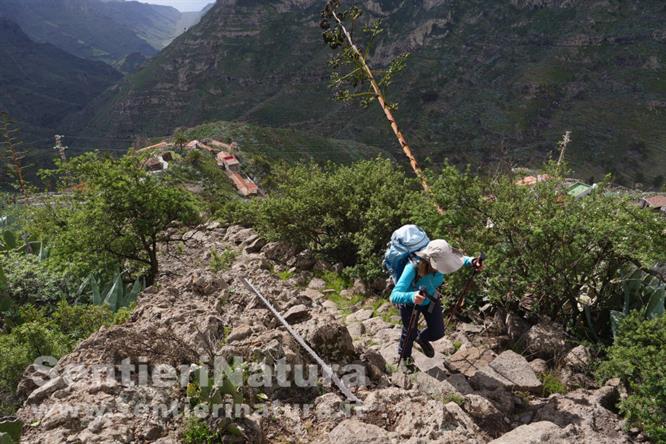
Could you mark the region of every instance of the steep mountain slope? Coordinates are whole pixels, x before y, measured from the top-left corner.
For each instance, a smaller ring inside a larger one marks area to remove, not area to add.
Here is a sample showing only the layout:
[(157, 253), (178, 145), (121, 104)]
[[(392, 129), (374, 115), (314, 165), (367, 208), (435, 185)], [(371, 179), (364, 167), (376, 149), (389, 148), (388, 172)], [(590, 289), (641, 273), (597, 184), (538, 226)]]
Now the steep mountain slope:
[(40, 42), (48, 42), (80, 57), (112, 63), (118, 62), (130, 54), (139, 53), (146, 57), (153, 56), (187, 28), (198, 21), (200, 17), (196, 14), (183, 14), (174, 8), (163, 6), (145, 4), (134, 1), (122, 2), (103, 2), (99, 0), (4, 0), (0, 5), (0, 13), (18, 23), (33, 40)]
[[(409, 49), (413, 54), (406, 71), (398, 78), (392, 92), (400, 104), (398, 116), (420, 156), (479, 164), (507, 158), (522, 162), (540, 162), (550, 154), (565, 129), (574, 131), (569, 153), (580, 174), (599, 174), (613, 169), (628, 179), (655, 176), (665, 167), (666, 125), (666, 37), (662, 24), (666, 16), (666, 5), (658, 0), (609, 2), (506, 0), (495, 2), (460, 0), (364, 1), (373, 16), (383, 18), (386, 29), (374, 60), (380, 63), (390, 55)], [(327, 87), (329, 50), (323, 45), (318, 27), (321, 2), (310, 0), (230, 1), (219, 1), (202, 22), (185, 33), (140, 71), (103, 96), (74, 125), (89, 134), (156, 134), (213, 119), (241, 119), (269, 125), (305, 128), (341, 138), (352, 138), (393, 149), (397, 148), (378, 109), (360, 111), (331, 102)]]
[(50, 44), (41, 44), (31, 41), (16, 23), (0, 17), (0, 59), (4, 61), (0, 66), (0, 111), (7, 111), (22, 130), (21, 134), (27, 143), (41, 145), (50, 141), (54, 131), (66, 115), (82, 109), (93, 98), (122, 77), (119, 73), (104, 63), (85, 60), (72, 55)]

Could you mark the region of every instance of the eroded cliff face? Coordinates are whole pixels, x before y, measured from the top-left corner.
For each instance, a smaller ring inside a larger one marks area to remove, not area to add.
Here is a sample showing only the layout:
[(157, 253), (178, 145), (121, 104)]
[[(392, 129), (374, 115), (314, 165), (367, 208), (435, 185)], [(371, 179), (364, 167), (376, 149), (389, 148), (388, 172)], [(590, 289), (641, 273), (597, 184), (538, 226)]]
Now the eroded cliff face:
[[(657, 153), (666, 140), (662, 127), (664, 109), (651, 106), (664, 100), (663, 76), (666, 51), (661, 43), (666, 9), (662, 2), (579, 2), (571, 0), (517, 0), (498, 2), (449, 0), (369, 0), (364, 3), (367, 19), (382, 18), (385, 31), (377, 42), (371, 62), (380, 70), (391, 58), (406, 51), (412, 54), (406, 69), (388, 90), (388, 95), (401, 106), (396, 114), (419, 156), (462, 163), (485, 164), (506, 156), (530, 164), (545, 160), (565, 130), (572, 130), (577, 145), (570, 155), (580, 174), (604, 173), (614, 169), (626, 175), (658, 175), (665, 165)], [(127, 78), (71, 122), (72, 129), (90, 136), (104, 134), (114, 138), (130, 138), (137, 134), (168, 134), (175, 128), (215, 120), (246, 120), (269, 126), (291, 127), (378, 145), (395, 152), (399, 150), (380, 111), (374, 107), (364, 110), (333, 102), (328, 86), (330, 50), (322, 42), (319, 24), (321, 3), (308, 0), (252, 1), (220, 1), (199, 24), (180, 37), (139, 72)], [(630, 153), (632, 146), (645, 146), (639, 160)]]
[[(287, 244), (267, 243), (251, 230), (236, 226), (224, 228), (214, 221), (187, 233), (184, 247), (161, 252), (163, 270), (156, 284), (144, 292), (129, 322), (100, 330), (59, 361), (51, 373), (30, 368), (20, 386), (28, 398), (18, 415), (26, 425), (22, 443), (64, 442), (85, 443), (181, 442), (188, 425), (184, 411), (201, 415), (210, 427), (225, 431), (228, 442), (394, 443), (403, 442), (475, 443), (552, 442), (630, 443), (634, 439), (623, 432), (623, 421), (612, 411), (623, 391), (615, 382), (597, 388), (586, 373), (591, 359), (589, 351), (581, 346), (572, 349), (560, 327), (552, 324), (529, 325), (525, 320), (499, 312), (482, 325), (460, 324), (435, 344), (435, 358), (428, 358), (415, 350), (417, 372), (405, 375), (395, 364), (400, 329), (388, 303), (376, 298), (359, 282), (339, 293), (341, 297), (364, 293), (369, 299), (345, 312), (328, 298), (334, 291), (312, 273), (331, 268), (307, 252), (297, 252)], [(363, 405), (349, 405), (337, 389), (326, 382), (322, 371), (269, 311), (241, 282), (248, 278), (322, 358), (340, 372)], [(218, 397), (205, 398), (192, 365), (209, 366), (218, 358), (232, 364), (235, 358), (242, 360), (240, 383)], [(543, 398), (538, 373), (555, 371), (572, 389), (571, 393)], [(530, 360), (506, 348), (509, 340), (523, 336), (530, 342)], [(213, 252), (235, 252), (235, 258), (225, 270), (211, 270)], [(222, 406), (217, 419), (212, 419), (212, 399)], [(559, 357), (550, 363), (534, 356), (553, 357), (553, 352)]]

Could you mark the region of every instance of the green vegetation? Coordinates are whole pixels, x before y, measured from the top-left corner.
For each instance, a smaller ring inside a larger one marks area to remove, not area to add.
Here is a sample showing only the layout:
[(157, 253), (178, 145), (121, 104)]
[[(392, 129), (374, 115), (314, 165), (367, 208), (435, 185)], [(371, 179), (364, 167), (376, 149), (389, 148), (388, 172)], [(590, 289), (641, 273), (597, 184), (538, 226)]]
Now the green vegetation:
[(220, 441), (219, 433), (212, 431), (207, 423), (203, 419), (192, 416), (187, 418), (181, 438), (184, 444), (213, 444)]
[(52, 247), (50, 260), (72, 274), (82, 277), (101, 270), (107, 270), (114, 265), (123, 264), (133, 272), (145, 276), (146, 285), (151, 285), (159, 270), (156, 246), (175, 240), (168, 232), (177, 223), (191, 223), (197, 221), (200, 207), (194, 197), (185, 191), (174, 187), (164, 186), (163, 181), (143, 169), (139, 159), (131, 156), (126, 156), (117, 160), (101, 157), (94, 153), (87, 153), (64, 163), (58, 163), (58, 169), (44, 173), (45, 178), (56, 177), (60, 188), (74, 191), (65, 195), (62, 201), (51, 202), (42, 208), (35, 209), (29, 228), (35, 234), (48, 239)]
[(461, 406), (464, 404), (465, 398), (462, 396), (458, 394), (454, 393), (450, 393), (443, 396), (442, 401), (445, 405), (446, 404), (450, 402), (453, 402)]
[(289, 279), (293, 276), (293, 272), (292, 272), (288, 270), (284, 270), (284, 271), (277, 272), (275, 273), (278, 278), (283, 281), (285, 281)]
[(237, 255), (237, 253), (233, 250), (228, 249), (219, 254), (216, 250), (211, 250), (211, 254), (209, 268), (214, 272), (218, 272), (229, 269), (234, 262)]
[(551, 372), (547, 372), (541, 375), (541, 379), (543, 384), (543, 396), (546, 397), (556, 393), (563, 394), (567, 393), (567, 388), (565, 384), (561, 382), (559, 378), (555, 374)]
[(629, 388), (629, 396), (620, 402), (620, 410), (630, 423), (641, 427), (652, 441), (656, 443), (666, 442), (666, 378), (664, 378), (664, 362), (666, 362), (666, 315), (645, 321), (640, 313), (634, 311), (621, 322), (614, 344), (609, 348), (607, 360), (601, 364), (597, 372), (598, 379), (603, 382), (610, 378), (619, 377)]
[[(611, 337), (611, 311), (622, 307), (621, 271), (630, 264), (652, 264), (666, 260), (665, 218), (639, 208), (626, 198), (606, 193), (606, 183), (602, 183), (592, 195), (576, 200), (565, 194), (558, 178), (529, 187), (516, 185), (514, 175), (483, 178), (447, 165), (439, 174), (431, 173), (432, 195), (428, 196), (416, 191), (415, 183), (387, 160), (360, 161), (350, 166), (295, 166), (275, 175), (279, 185), (268, 198), (238, 205), (231, 213), (232, 219), (252, 224), (270, 239), (284, 240), (322, 255), (332, 263), (343, 263), (346, 277), (358, 276), (368, 280), (382, 276), (381, 263), (386, 243), (394, 229), (407, 222), (416, 222), (434, 238), (444, 238), (473, 256), (483, 250), (488, 256), (488, 269), (477, 282), (482, 286), (470, 295), (467, 306), (473, 307), (485, 300), (509, 309), (545, 315), (566, 325), (569, 331), (583, 338), (598, 340)], [(448, 276), (447, 292), (451, 298), (467, 276), (465, 271)], [(560, 177), (562, 170), (548, 164), (547, 170), (554, 177)], [(437, 214), (433, 202), (446, 210), (444, 215)], [(348, 305), (354, 302), (338, 301)]]

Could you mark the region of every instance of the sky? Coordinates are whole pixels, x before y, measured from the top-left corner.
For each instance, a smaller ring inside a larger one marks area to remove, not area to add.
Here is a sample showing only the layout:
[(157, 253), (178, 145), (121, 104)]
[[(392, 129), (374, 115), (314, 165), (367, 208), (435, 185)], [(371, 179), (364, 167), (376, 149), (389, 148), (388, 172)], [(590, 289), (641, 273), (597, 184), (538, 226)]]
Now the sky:
[(213, 0), (139, 0), (146, 3), (171, 6), (174, 7), (182, 12), (189, 11), (199, 11), (203, 9), (207, 4), (215, 2)]

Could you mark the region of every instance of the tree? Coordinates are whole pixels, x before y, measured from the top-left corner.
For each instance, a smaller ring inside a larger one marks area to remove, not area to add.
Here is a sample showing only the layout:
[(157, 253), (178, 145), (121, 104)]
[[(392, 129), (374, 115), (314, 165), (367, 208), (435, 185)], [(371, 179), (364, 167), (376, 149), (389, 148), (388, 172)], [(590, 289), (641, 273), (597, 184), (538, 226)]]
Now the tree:
[[(356, 6), (341, 11), (341, 0), (329, 0), (322, 12), (322, 19), (320, 26), (324, 30), (323, 37), (328, 46), (334, 50), (341, 48), (340, 52), (331, 59), (330, 64), (334, 69), (331, 79), (331, 86), (337, 90), (336, 98), (341, 101), (350, 101), (354, 99), (360, 99), (362, 107), (368, 107), (371, 102), (376, 100), (383, 111), (400, 145), (420, 183), (424, 191), (430, 193), (430, 186), (393, 114), (397, 108), (397, 104), (388, 102), (382, 88), (390, 85), (394, 77), (405, 68), (409, 53), (404, 53), (397, 57), (389, 63), (378, 80), (367, 61), (373, 44), (377, 37), (383, 33), (380, 20), (375, 20), (362, 27), (363, 33), (367, 40), (366, 48), (362, 48), (354, 39), (349, 29), (353, 29), (362, 15), (362, 10)], [(438, 207), (439, 213), (444, 212)]]
[(51, 241), (52, 255), (68, 262), (76, 257), (93, 269), (84, 271), (93, 271), (96, 266), (115, 263), (130, 265), (146, 273), (146, 285), (151, 285), (159, 271), (157, 252), (158, 244), (174, 241), (169, 229), (177, 223), (192, 223), (198, 220), (198, 203), (190, 193), (164, 183), (160, 178), (145, 171), (137, 158), (128, 155), (118, 160), (100, 157), (95, 153), (88, 153), (71, 160), (58, 163), (58, 169), (45, 175), (59, 175), (61, 188), (73, 190), (68, 201), (64, 205), (52, 206), (46, 211), (51, 211), (51, 218), (42, 229)]
[(177, 130), (174, 134), (174, 143), (179, 149), (183, 149), (184, 145), (187, 143), (187, 139), (184, 134), (185, 133), (181, 130)]

